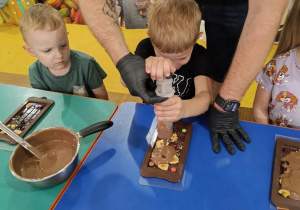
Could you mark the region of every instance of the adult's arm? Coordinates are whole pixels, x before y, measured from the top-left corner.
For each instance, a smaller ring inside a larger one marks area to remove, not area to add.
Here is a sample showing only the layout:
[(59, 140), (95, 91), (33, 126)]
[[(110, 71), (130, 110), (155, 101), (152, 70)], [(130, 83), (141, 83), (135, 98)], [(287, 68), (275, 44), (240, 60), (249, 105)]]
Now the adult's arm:
[(124, 39), (120, 28), (118, 24), (118, 17), (116, 13), (114, 2), (113, 0), (79, 0), (81, 10), (85, 21), (94, 35), (103, 47), (104, 47), (119, 71), (121, 76), (127, 87), (131, 95), (138, 96), (142, 98), (145, 103), (152, 104), (164, 101), (168, 98), (158, 97), (153, 90), (147, 90), (145, 83), (150, 76), (145, 72), (145, 62), (143, 58), (130, 53)]
[[(247, 16), (235, 54), (227, 75), (219, 94), (225, 99), (240, 101), (251, 83), (260, 70), (271, 48), (278, 30), (281, 17), (287, 5), (288, 0), (249, 0), (249, 7)], [(214, 152), (218, 153), (221, 149), (219, 139), (220, 137), (230, 155), (236, 153), (232, 141), (240, 150), (245, 151), (245, 146), (242, 139), (247, 143), (251, 142), (250, 138), (240, 125), (237, 111), (233, 112), (225, 112), (215, 103), (210, 108), (208, 118), (211, 134), (212, 145)]]
[(113, 0), (79, 0), (80, 8), (86, 23), (89, 27), (93, 34), (103, 47), (104, 47), (114, 63), (115, 64), (123, 57), (129, 53), (128, 49), (119, 26), (118, 23), (118, 17), (116, 13), (114, 2)]
[(251, 83), (260, 70), (273, 44), (276, 34), (278, 30), (281, 18), (288, 4), (289, 0), (249, 0), (249, 8), (247, 17), (244, 26), (231, 66), (219, 94), (225, 99), (230, 99), (240, 101)]

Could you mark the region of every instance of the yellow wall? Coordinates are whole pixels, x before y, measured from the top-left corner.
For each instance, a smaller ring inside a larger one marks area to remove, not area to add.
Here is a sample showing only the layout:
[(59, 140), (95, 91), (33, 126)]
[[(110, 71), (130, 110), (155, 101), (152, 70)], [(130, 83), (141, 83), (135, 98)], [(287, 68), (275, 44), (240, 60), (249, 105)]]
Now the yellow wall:
[[(120, 76), (108, 55), (105, 51), (93, 36), (86, 25), (81, 25), (67, 24), (67, 28), (69, 32), (69, 40), (71, 49), (82, 51), (94, 57), (99, 62), (103, 69), (107, 72), (108, 76), (104, 81), (108, 91), (113, 92), (128, 93), (128, 90), (120, 84)], [(22, 48), (24, 42), (17, 26), (6, 26), (4, 27), (0, 27), (0, 62), (1, 66), (0, 71), (2, 72), (19, 74), (28, 75), (28, 68), (36, 59), (27, 54)], [(122, 28), (125, 39), (128, 46), (131, 51), (134, 52), (135, 48), (140, 40), (147, 37), (146, 29), (134, 29), (127, 30)], [(240, 106), (247, 107), (252, 107), (253, 100), (257, 85), (255, 82), (250, 86)], [(269, 56), (266, 60), (270, 59), (276, 50), (276, 46), (274, 46)], [(198, 42), (204, 46), (205, 46), (205, 42), (199, 40)]]

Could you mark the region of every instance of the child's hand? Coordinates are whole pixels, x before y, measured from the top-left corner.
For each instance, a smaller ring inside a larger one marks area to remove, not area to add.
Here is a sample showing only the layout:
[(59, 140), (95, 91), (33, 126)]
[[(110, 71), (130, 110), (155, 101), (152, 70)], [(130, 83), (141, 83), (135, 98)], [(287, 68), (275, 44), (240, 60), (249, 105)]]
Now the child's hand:
[(173, 74), (176, 70), (176, 69), (171, 60), (161, 57), (156, 57), (150, 56), (145, 60), (146, 62), (146, 68), (145, 66), (146, 73), (150, 74), (152, 80), (162, 80), (164, 75), (167, 77), (169, 77), (172, 72)]
[(157, 117), (158, 121), (169, 121), (174, 122), (180, 120), (184, 114), (184, 107), (183, 102), (181, 98), (177, 96), (173, 96), (164, 102), (160, 103), (156, 103), (154, 106), (154, 111)]

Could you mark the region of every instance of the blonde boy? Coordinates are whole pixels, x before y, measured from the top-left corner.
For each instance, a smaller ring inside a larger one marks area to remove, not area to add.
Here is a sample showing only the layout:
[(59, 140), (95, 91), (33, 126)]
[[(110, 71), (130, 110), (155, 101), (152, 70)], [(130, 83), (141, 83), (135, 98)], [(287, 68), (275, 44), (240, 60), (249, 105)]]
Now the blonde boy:
[[(146, 59), (146, 72), (150, 74), (153, 80), (161, 80), (164, 75), (168, 76), (173, 72), (173, 87), (175, 91), (175, 95), (162, 103), (155, 104), (155, 113), (159, 121), (176, 121), (188, 117), (199, 115), (207, 111), (212, 99), (211, 96), (211, 86), (210, 79), (207, 75), (206, 49), (195, 42), (201, 35), (200, 30), (201, 14), (197, 3), (193, 0), (186, 0), (182, 1), (176, 0), (158, 0), (149, 6), (148, 11), (148, 32), (149, 37), (141, 41), (136, 48), (135, 54), (140, 56)], [(162, 66), (156, 65), (162, 61), (171, 64), (171, 68), (167, 69)]]
[(44, 4), (37, 4), (25, 10), (20, 20), (20, 28), (23, 38), (26, 43), (23, 47), (31, 56), (39, 58), (29, 68), (29, 75), (31, 86), (35, 88), (85, 96), (94, 97), (107, 100), (108, 98), (107, 92), (103, 80), (107, 75), (97, 62), (90, 56), (81, 52), (69, 49), (68, 33), (62, 17), (56, 9)]

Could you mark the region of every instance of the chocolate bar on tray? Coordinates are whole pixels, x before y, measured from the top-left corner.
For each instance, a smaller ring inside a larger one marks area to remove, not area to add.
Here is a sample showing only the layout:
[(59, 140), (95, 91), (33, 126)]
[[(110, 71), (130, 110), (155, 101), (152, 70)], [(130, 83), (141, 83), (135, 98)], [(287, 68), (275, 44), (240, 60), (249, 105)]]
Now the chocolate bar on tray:
[[(34, 97), (30, 97), (23, 102), (3, 123), (21, 137), (23, 137), (27, 132), (40, 118), (51, 106), (54, 102), (53, 100), (48, 99), (44, 97), (40, 98)], [(16, 144), (18, 143), (2, 131), (0, 129), (0, 140), (6, 142), (10, 144)]]
[(150, 144), (145, 155), (140, 171), (141, 175), (145, 177), (152, 177), (161, 178), (173, 182), (180, 182), (190, 142), (193, 125), (192, 123), (178, 121), (173, 123), (173, 133), (172, 137), (166, 140), (160, 139), (158, 136), (153, 146)]

